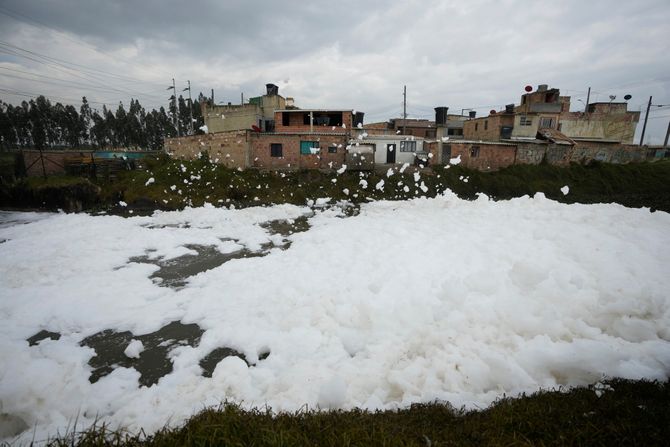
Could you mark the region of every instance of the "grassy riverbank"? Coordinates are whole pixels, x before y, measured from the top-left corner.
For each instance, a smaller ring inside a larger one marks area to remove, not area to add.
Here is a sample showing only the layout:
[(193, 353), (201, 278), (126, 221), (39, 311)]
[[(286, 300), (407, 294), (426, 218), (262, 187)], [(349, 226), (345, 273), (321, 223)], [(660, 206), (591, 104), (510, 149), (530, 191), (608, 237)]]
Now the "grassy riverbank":
[(209, 446), (362, 446), (379, 445), (392, 446), (571, 445), (605, 446), (618, 445), (665, 445), (670, 434), (670, 383), (612, 380), (587, 387), (558, 391), (545, 391), (517, 398), (503, 398), (482, 411), (464, 411), (440, 403), (417, 405), (398, 411), (365, 412), (360, 410), (324, 412), (303, 411), (273, 416), (270, 411), (262, 410), (245, 411), (234, 405), (224, 405), (220, 408), (204, 410), (181, 427), (163, 430), (151, 436), (130, 434), (121, 430), (109, 431), (102, 427), (52, 440), (53, 446), (184, 446), (188, 445)]
[[(200, 206), (205, 203), (240, 207), (286, 203), (301, 204), (324, 197), (358, 203), (374, 200), (402, 200), (415, 197), (432, 197), (449, 189), (463, 198), (474, 199), (479, 192), (496, 199), (507, 199), (541, 192), (552, 199), (568, 203), (617, 203), (631, 207), (643, 207), (670, 212), (670, 161), (622, 165), (594, 163), (587, 166), (574, 164), (567, 167), (516, 165), (497, 172), (484, 173), (455, 166), (440, 166), (418, 171), (411, 167), (403, 171), (397, 167), (390, 171), (367, 173), (346, 171), (342, 173), (313, 171), (267, 172), (250, 169), (242, 171), (229, 169), (205, 160), (185, 162), (159, 158), (146, 161), (145, 169), (121, 172), (116, 180), (109, 182), (92, 182), (87, 179), (69, 177), (29, 178), (4, 187), (0, 197), (0, 206), (55, 209), (59, 208), (73, 211), (118, 208), (120, 202), (128, 203), (129, 209), (180, 209), (186, 206)], [(569, 186), (569, 193), (564, 195), (560, 189)]]

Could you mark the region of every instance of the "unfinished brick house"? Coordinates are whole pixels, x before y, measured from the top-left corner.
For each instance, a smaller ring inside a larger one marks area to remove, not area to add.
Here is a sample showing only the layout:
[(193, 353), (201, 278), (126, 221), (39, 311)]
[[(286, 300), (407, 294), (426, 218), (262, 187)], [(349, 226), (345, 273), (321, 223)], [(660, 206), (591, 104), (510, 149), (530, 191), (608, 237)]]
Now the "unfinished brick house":
[(511, 138), (515, 120), (514, 104), (506, 106), (505, 111), (499, 113), (494, 111), (485, 117), (469, 119), (463, 123), (463, 138), (467, 140), (498, 141)]
[(256, 132), (251, 134), (250, 143), (252, 166), (257, 168), (274, 169), (338, 169), (345, 163), (347, 143), (352, 136), (352, 129), (362, 124), (364, 114), (359, 112), (355, 113), (351, 110), (327, 109), (286, 109), (274, 111), (274, 132)]

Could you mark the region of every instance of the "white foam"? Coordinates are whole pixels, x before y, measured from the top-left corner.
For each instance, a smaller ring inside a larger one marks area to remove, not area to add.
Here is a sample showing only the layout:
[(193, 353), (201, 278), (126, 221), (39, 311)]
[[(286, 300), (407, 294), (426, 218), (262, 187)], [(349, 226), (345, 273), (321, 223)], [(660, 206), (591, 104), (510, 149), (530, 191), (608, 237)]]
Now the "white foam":
[[(495, 398), (554, 386), (592, 383), (604, 375), (665, 380), (670, 370), (670, 278), (667, 274), (670, 214), (612, 205), (565, 205), (547, 199), (542, 194), (497, 203), (482, 195), (475, 201), (462, 201), (449, 192), (439, 198), (363, 204), (359, 216), (345, 218), (332, 208), (317, 209), (309, 231), (288, 236), (293, 244), (286, 250), (273, 249), (266, 257), (237, 259), (194, 276), (179, 290), (160, 287), (149, 278), (156, 265), (127, 262), (132, 256), (175, 257), (188, 251), (189, 244), (212, 245), (224, 253), (244, 247), (252, 251), (282, 239), (258, 224), (272, 220), (290, 220), (315, 212), (308, 208), (285, 205), (234, 210), (204, 207), (131, 218), (54, 213), (36, 222), (0, 227), (0, 299), (0, 396), (2, 413), (21, 419), (30, 428), (21, 440), (45, 439), (78, 418), (80, 427), (94, 422), (153, 432), (169, 422), (176, 425), (198, 410), (226, 399), (281, 410), (309, 408), (396, 408), (437, 399), (472, 408), (489, 405)], [(197, 324), (205, 331), (198, 347), (180, 347), (170, 354), (175, 370), (150, 388), (138, 386), (139, 373), (131, 368), (118, 368), (92, 385), (88, 380), (93, 350), (79, 345), (84, 338), (105, 329), (128, 330), (136, 336), (154, 331), (173, 320)], [(239, 350), (255, 367), (231, 356), (218, 364), (211, 378), (202, 377), (198, 362), (214, 349), (223, 346)], [(63, 335), (30, 347), (25, 339), (45, 328)], [(270, 350), (269, 358), (258, 362), (259, 354)]]

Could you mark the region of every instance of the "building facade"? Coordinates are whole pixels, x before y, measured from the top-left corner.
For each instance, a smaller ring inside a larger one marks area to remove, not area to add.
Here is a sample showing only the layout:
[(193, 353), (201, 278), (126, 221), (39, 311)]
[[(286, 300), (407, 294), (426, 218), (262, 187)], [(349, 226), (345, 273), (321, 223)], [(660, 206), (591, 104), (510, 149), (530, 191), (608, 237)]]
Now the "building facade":
[(209, 133), (225, 132), (257, 128), (262, 131), (274, 131), (274, 110), (286, 108), (286, 100), (278, 94), (278, 87), (273, 84), (266, 84), (266, 94), (258, 97), (254, 97), (250, 98), (248, 103), (236, 105), (229, 103), (226, 105), (210, 105), (204, 102), (202, 111), (205, 123)]

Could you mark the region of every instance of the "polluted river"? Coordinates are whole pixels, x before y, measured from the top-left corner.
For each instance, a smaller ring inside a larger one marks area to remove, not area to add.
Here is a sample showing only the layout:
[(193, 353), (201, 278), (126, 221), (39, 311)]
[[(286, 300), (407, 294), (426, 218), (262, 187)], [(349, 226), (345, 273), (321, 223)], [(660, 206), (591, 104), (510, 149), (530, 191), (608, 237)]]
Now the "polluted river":
[(301, 409), (402, 408), (416, 402), (447, 401), (456, 407), (481, 408), (503, 395), (516, 395), (544, 388), (592, 383), (603, 377), (665, 379), (670, 369), (670, 280), (663, 267), (669, 263), (669, 214), (612, 205), (565, 205), (540, 195), (496, 202), (484, 197), (466, 202), (448, 192), (434, 199), (366, 203), (359, 207), (321, 200), (318, 206), (281, 205), (236, 209), (207, 206), (141, 216), (0, 212), (0, 442), (41, 443), (54, 434), (81, 430), (95, 422), (150, 433), (167, 425), (178, 425), (201, 409), (227, 402), (285, 412)]

